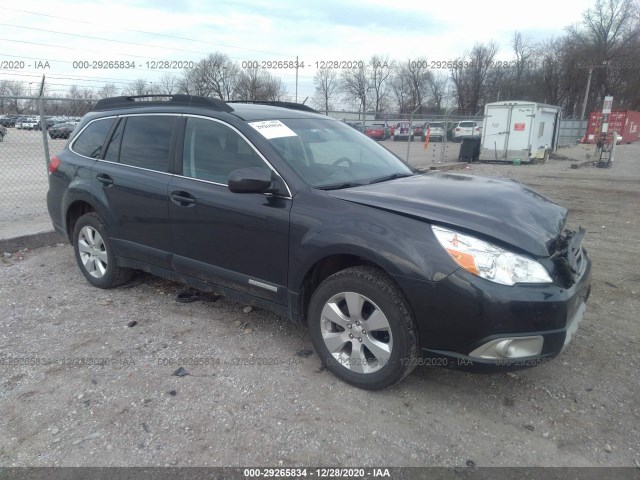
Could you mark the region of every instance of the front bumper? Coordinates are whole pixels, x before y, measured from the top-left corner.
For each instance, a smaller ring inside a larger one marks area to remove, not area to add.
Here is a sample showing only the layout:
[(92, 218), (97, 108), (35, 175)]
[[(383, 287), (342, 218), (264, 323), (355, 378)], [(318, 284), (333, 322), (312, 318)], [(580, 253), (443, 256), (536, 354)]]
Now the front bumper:
[[(572, 286), (567, 288), (554, 284), (519, 284), (512, 286), (499, 285), (471, 274), (461, 269), (438, 282), (426, 282), (404, 278), (399, 279), (415, 314), (419, 329), (421, 346), (426, 365), (441, 366), (479, 372), (496, 372), (522, 369), (543, 364), (560, 354), (572, 339), (584, 315), (591, 288), (591, 263), (585, 254), (586, 261), (580, 275)], [(510, 357), (484, 358), (477, 352), (485, 352), (509, 339), (521, 339), (524, 345), (529, 338), (541, 338), (541, 346), (535, 355)]]

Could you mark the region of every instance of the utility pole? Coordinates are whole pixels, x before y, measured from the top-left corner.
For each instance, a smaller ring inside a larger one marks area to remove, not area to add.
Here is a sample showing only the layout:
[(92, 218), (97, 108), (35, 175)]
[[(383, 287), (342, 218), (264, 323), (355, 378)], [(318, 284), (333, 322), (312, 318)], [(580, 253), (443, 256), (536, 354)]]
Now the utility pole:
[(592, 77), (593, 67), (590, 67), (589, 70), (587, 84), (581, 112), (580, 121), (584, 120), (586, 108), (590, 87)]
[(587, 84), (584, 98), (582, 106), (581, 115), (580, 119), (583, 120), (585, 119), (586, 107), (588, 99), (590, 88), (592, 77), (593, 70), (596, 68), (606, 68), (607, 64), (607, 60), (601, 63), (603, 64), (579, 66), (580, 69), (587, 68), (589, 69)]

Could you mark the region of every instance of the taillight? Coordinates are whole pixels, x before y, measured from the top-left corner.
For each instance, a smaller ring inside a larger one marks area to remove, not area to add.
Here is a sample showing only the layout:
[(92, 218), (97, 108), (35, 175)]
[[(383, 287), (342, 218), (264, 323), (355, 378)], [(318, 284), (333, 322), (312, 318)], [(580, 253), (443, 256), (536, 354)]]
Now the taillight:
[(53, 174), (59, 167), (61, 162), (60, 163), (60, 159), (56, 156), (55, 156), (51, 158), (49, 165), (49, 174)]

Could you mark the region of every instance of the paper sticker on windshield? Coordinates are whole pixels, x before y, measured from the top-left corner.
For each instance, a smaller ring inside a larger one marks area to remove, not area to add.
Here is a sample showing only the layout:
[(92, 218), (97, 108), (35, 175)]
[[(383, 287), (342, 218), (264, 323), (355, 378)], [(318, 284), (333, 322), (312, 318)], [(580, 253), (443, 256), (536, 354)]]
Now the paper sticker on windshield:
[(250, 122), (249, 125), (251, 126), (263, 135), (267, 139), (271, 139), (285, 137), (297, 136), (295, 132), (278, 120), (270, 120), (268, 121)]

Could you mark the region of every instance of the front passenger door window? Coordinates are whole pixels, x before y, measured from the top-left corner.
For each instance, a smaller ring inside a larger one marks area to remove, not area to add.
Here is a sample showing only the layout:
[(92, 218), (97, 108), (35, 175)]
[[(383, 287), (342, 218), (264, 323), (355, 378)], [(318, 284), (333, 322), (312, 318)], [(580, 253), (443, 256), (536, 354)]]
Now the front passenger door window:
[(183, 176), (204, 180), (226, 185), (231, 172), (240, 168), (255, 167), (269, 168), (262, 159), (236, 131), (216, 121), (192, 117), (187, 119), (184, 142), (182, 172)]

